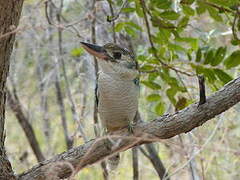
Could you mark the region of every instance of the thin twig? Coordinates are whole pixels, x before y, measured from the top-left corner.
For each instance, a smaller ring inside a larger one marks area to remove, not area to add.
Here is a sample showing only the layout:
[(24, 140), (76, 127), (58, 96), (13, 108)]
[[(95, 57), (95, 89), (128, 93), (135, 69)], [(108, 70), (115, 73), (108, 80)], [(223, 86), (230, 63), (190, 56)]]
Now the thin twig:
[(50, 25), (54, 25), (53, 24), (50, 19), (48, 13), (48, 1), (45, 1), (45, 14), (47, 21)]
[[(47, 0), (46, 2), (45, 0), (45, 14), (47, 21), (49, 25), (52, 25), (59, 29), (59, 28), (67, 30), (71, 32), (72, 33), (74, 33), (77, 37), (82, 38), (82, 37), (79, 32), (77, 28), (73, 25), (75, 25), (80, 22), (81, 22), (81, 20), (77, 22), (70, 23), (62, 14), (59, 14), (59, 15), (64, 22), (69, 24), (63, 25), (65, 24), (59, 24), (59, 23), (57, 24), (52, 21), (48, 14), (48, 5), (49, 7), (48, 3), (50, 2), (53, 7), (58, 10), (59, 10), (56, 6), (51, 0)], [(73, 31), (69, 30), (70, 27)]]
[(239, 42), (237, 43), (240, 43), (240, 39), (237, 34), (236, 29), (237, 29), (237, 25), (238, 23), (236, 22), (240, 21), (240, 17), (239, 6), (237, 6), (237, 8), (236, 12), (234, 16), (234, 20), (232, 26), (232, 32), (234, 39), (235, 40)]
[(26, 29), (28, 27), (26, 26), (22, 27), (13, 28), (13, 30), (4, 34), (0, 36), (0, 40), (9, 36), (13, 34), (14, 34), (18, 33)]
[(122, 9), (123, 9), (127, 6), (128, 2), (128, 0), (125, 0), (125, 1), (122, 5), (119, 11), (116, 15), (114, 15), (113, 10), (113, 8), (111, 4), (111, 0), (106, 0), (108, 1), (111, 13), (111, 17), (108, 16), (107, 19), (108, 22), (113, 22), (118, 19), (122, 11)]
[[(116, 37), (115, 26), (115, 22), (113, 21), (108, 20), (106, 21), (111, 22), (112, 30), (112, 32), (113, 42), (116, 43)], [(114, 18), (114, 11), (111, 0), (107, 0), (110, 10), (112, 18), (113, 16)]]

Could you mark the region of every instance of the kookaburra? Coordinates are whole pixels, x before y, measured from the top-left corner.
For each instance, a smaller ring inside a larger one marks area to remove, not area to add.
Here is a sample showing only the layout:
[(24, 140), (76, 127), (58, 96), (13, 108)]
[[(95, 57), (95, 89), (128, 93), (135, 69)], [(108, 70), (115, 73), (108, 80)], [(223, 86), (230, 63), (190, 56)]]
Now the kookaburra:
[[(128, 50), (118, 45), (111, 43), (102, 46), (81, 42), (84, 49), (93, 56), (97, 57), (99, 66), (98, 82), (97, 83), (98, 88), (97, 92), (98, 106), (98, 112), (103, 126), (107, 131), (107, 133), (113, 134), (114, 131), (127, 127), (131, 128), (131, 124), (132, 124), (137, 113), (138, 107), (139, 86), (138, 81), (139, 75), (138, 66), (136, 61), (132, 53)], [(117, 165), (119, 161), (119, 154), (110, 158), (109, 159), (108, 164), (110, 167), (110, 169), (114, 169)]]

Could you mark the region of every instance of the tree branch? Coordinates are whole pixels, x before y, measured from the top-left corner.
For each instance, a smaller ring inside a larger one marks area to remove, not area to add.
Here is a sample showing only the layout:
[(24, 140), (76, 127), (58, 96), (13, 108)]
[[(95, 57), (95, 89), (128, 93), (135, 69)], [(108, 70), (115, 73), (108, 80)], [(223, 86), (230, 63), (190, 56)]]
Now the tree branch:
[(154, 168), (157, 172), (158, 175), (161, 180), (170, 180), (170, 177), (168, 177), (168, 174), (165, 167), (164, 166), (160, 158), (159, 157), (157, 152), (156, 149), (155, 149), (153, 144), (152, 143), (150, 144), (146, 144), (145, 147), (148, 152), (148, 154), (147, 154), (142, 151), (145, 156), (150, 160)]
[(139, 157), (138, 153), (138, 149), (139, 148), (136, 147), (132, 148), (132, 161), (133, 175), (133, 180), (139, 180), (139, 163), (138, 161)]
[(209, 97), (205, 103), (198, 107), (198, 103), (195, 103), (184, 109), (171, 115), (166, 115), (149, 122), (141, 122), (133, 128), (134, 135), (129, 134), (126, 128), (118, 132), (113, 136), (111, 138), (121, 139), (117, 147), (109, 148), (107, 137), (101, 137), (90, 141), (82, 145), (60, 154), (35, 166), (31, 169), (18, 176), (20, 180), (26, 179), (30, 180), (35, 179), (41, 180), (46, 178), (52, 167), (56, 166), (56, 163), (65, 162), (72, 165), (75, 169), (74, 173), (68, 165), (62, 165), (54, 169), (55, 172), (59, 178), (66, 178), (77, 172), (88, 165), (90, 165), (100, 161), (109, 156), (111, 156), (121, 151), (124, 151), (134, 146), (150, 142), (156, 142), (162, 139), (167, 139), (182, 133), (186, 133), (199, 126), (232, 107), (240, 101), (240, 77), (225, 85), (224, 87)]
[(32, 125), (30, 124), (28, 119), (24, 113), (22, 109), (22, 107), (17, 95), (16, 94), (14, 95), (7, 89), (6, 88), (7, 94), (8, 104), (15, 115), (24, 132), (29, 143), (38, 162), (45, 160), (44, 156), (40, 148), (40, 146), (35, 135)]

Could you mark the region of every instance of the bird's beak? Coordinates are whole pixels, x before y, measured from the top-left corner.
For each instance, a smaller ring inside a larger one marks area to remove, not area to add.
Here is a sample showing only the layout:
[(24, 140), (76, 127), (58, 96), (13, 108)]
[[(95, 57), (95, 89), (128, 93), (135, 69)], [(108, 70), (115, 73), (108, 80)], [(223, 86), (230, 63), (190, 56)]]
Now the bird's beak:
[(110, 57), (107, 54), (106, 50), (101, 46), (95, 45), (96, 44), (91, 44), (83, 42), (81, 42), (82, 45), (85, 50), (92, 55), (101, 59), (107, 60)]

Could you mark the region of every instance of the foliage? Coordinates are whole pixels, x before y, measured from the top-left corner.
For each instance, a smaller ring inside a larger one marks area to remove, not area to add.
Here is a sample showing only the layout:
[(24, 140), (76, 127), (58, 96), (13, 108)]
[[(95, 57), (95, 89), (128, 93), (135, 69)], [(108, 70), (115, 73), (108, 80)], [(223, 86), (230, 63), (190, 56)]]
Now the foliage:
[[(177, 102), (176, 98), (179, 94), (184, 96), (188, 101), (192, 101), (187, 96), (187, 90), (184, 84), (178, 80), (178, 72), (171, 69), (169, 70), (164, 67), (163, 62), (177, 68), (175, 69), (184, 69), (184, 71), (192, 72), (193, 75), (204, 75), (210, 87), (215, 90), (233, 79), (229, 72), (240, 64), (240, 55), (238, 50), (232, 46), (218, 46), (217, 42), (221, 35), (227, 28), (216, 35), (210, 33), (218, 30), (216, 26), (225, 25), (227, 24), (230, 29), (233, 24), (233, 18), (235, 14), (233, 10), (238, 4), (238, 0), (224, 1), (218, 1), (214, 0), (210, 1), (194, 0), (173, 1), (167, 0), (153, 0), (147, 1), (131, 0), (129, 6), (122, 11), (132, 15), (144, 21), (144, 12), (148, 17), (144, 22), (151, 25), (148, 36), (149, 42), (153, 41), (153, 45), (143, 48), (144, 54), (140, 54), (136, 59), (140, 61), (141, 71), (150, 72), (143, 77), (142, 84), (153, 90), (151, 95), (147, 96), (147, 100), (151, 101), (156, 93), (160, 96), (159, 91), (163, 91), (159, 82), (166, 84), (165, 92), (162, 96), (167, 96), (171, 103), (176, 106)], [(141, 25), (124, 21), (116, 24), (115, 28), (116, 32), (124, 31), (133, 38), (142, 31)], [(200, 21), (202, 17), (207, 18), (207, 21), (216, 25), (211, 29), (209, 34), (194, 26), (194, 21)], [(158, 115), (160, 111), (164, 114), (163, 106), (164, 102), (163, 98), (158, 98), (154, 101), (156, 105), (155, 111)], [(238, 47), (239, 43), (233, 45)]]

